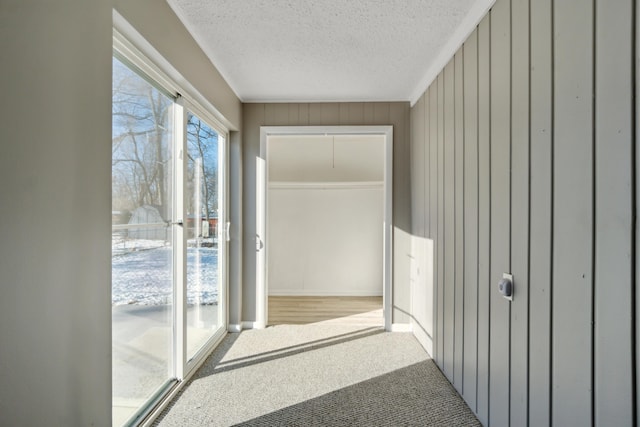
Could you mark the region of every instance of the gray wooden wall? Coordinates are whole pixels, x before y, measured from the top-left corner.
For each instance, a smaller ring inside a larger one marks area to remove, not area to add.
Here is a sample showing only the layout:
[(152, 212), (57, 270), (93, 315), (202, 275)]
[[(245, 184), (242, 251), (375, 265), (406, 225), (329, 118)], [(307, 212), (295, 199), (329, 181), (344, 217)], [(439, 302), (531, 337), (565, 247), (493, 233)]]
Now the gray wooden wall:
[[(411, 110), (411, 146), (412, 234), (434, 240), (435, 360), (484, 425), (637, 426), (636, 327), (636, 190), (635, 23), (636, 7), (633, 0), (604, 1), (499, 0)], [(513, 303), (501, 298), (496, 287), (504, 271), (514, 274), (515, 292)]]
[(255, 279), (256, 275), (255, 252), (256, 218), (255, 200), (256, 196), (256, 158), (260, 156), (260, 126), (298, 126), (381, 125), (392, 125), (394, 142), (393, 159), (393, 210), (394, 232), (394, 258), (393, 323), (408, 324), (410, 308), (409, 281), (409, 268), (405, 264), (409, 250), (411, 221), (410, 213), (409, 122), (410, 107), (408, 102), (380, 102), (372, 103), (248, 103), (243, 105), (243, 229), (244, 241), (242, 307), (242, 321), (255, 321)]

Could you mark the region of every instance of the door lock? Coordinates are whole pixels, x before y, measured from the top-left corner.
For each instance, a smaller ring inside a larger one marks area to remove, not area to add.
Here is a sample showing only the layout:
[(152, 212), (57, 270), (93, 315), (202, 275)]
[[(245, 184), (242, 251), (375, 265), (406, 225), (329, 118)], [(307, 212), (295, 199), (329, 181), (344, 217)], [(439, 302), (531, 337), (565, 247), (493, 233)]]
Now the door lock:
[(509, 301), (513, 301), (513, 276), (507, 273), (503, 273), (503, 277), (498, 284), (498, 289), (502, 296)]

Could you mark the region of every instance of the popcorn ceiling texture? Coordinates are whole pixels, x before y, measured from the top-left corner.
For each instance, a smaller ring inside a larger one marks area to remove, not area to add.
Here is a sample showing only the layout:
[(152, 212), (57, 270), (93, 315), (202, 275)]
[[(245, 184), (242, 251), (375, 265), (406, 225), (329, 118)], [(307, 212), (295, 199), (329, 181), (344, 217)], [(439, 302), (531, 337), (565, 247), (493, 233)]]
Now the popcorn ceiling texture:
[(170, 5), (239, 97), (245, 102), (312, 101), (344, 101), (409, 100), (439, 53), (452, 36), (474, 4), (474, 0), (245, 0), (169, 0)]

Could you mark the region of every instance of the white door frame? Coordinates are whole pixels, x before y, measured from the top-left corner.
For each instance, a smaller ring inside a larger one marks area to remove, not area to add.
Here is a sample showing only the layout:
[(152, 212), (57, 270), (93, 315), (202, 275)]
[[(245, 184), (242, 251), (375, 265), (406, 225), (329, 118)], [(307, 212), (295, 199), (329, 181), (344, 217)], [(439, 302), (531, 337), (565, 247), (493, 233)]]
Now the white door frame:
[(266, 248), (267, 236), (267, 186), (268, 182), (267, 153), (268, 137), (278, 135), (381, 135), (385, 137), (384, 175), (383, 194), (384, 205), (383, 222), (383, 305), (384, 325), (385, 331), (391, 331), (392, 325), (392, 295), (393, 225), (393, 211), (392, 207), (393, 199), (393, 126), (262, 126), (260, 133), (260, 155), (256, 163), (256, 315), (256, 322), (254, 326), (258, 328), (266, 327), (268, 316), (268, 297), (267, 252)]

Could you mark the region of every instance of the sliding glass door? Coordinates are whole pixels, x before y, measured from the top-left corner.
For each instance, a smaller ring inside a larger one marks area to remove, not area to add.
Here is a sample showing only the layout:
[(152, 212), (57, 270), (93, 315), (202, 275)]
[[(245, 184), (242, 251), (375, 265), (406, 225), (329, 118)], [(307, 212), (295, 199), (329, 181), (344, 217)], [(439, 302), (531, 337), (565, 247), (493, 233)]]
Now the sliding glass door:
[(200, 114), (192, 113), (198, 108), (162, 86), (127, 58), (117, 54), (113, 59), (112, 206), (112, 307), (113, 407), (114, 425), (134, 423), (143, 418), (148, 408), (192, 369), (226, 327), (225, 286), (226, 247), (225, 176), (225, 135)]
[(112, 137), (112, 355), (114, 424), (120, 424), (131, 417), (175, 377), (173, 355), (173, 307), (174, 299), (173, 284), (174, 258), (173, 231), (170, 225), (173, 217), (172, 187), (173, 177), (173, 99), (152, 85), (118, 59), (113, 59)]
[(224, 246), (224, 223), (220, 222), (224, 204), (221, 198), (225, 182), (219, 160), (224, 154), (224, 139), (209, 125), (195, 114), (187, 112), (187, 156), (186, 183), (187, 225), (187, 261), (186, 265), (187, 307), (187, 361), (191, 360), (216, 331), (222, 322), (221, 299), (222, 294), (220, 287), (224, 270), (220, 248)]

